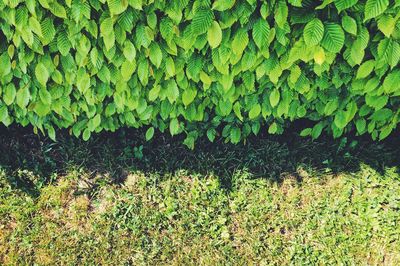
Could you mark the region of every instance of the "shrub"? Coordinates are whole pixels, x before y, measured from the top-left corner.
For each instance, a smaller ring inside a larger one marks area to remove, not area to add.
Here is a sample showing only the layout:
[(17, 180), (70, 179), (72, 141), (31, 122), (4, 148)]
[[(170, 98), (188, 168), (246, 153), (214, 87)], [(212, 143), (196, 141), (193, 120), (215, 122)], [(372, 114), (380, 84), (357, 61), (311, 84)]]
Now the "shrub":
[(113, 131), (123, 126), (147, 129), (146, 138), (150, 139), (156, 129), (169, 132), (173, 135), (183, 132), (187, 135), (185, 142), (191, 148), (198, 136), (206, 134), (211, 141), (220, 133), (226, 140), (236, 143), (251, 134), (256, 134), (266, 126), (270, 134), (281, 133), (288, 123), (301, 118), (315, 121), (314, 127), (304, 129), (301, 134), (316, 138), (325, 130), (337, 137), (352, 129), (359, 134), (369, 133), (374, 139), (385, 138), (396, 126), (399, 118), (400, 72), (398, 65), (400, 58), (400, 0), (326, 0), (322, 1), (300, 0), (274, 0), (270, 1), (242, 0), (179, 0), (174, 1), (126, 0), (1, 0), (0, 5), (0, 119), (6, 126), (14, 122), (24, 126), (29, 124), (55, 139), (55, 128), (69, 128), (72, 134), (88, 139), (92, 133), (107, 130)]

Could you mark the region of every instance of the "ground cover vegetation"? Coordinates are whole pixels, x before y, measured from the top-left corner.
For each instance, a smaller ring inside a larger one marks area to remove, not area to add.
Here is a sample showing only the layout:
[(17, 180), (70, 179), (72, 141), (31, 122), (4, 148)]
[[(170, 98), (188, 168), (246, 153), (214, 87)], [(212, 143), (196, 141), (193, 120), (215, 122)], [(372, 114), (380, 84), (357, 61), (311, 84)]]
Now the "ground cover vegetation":
[(295, 134), (274, 137), (268, 136), (250, 137), (244, 145), (225, 144), (220, 138), (215, 144), (201, 138), (193, 152), (182, 144), (182, 139), (171, 139), (162, 134), (156, 134), (150, 143), (145, 141), (145, 132), (119, 130), (115, 133), (95, 135), (87, 142), (68, 136), (67, 132), (60, 133), (57, 143), (45, 138), (39, 138), (29, 130), (1, 128), (0, 136), (0, 264), (5, 265), (263, 265), (345, 264), (367, 265), (398, 265), (400, 261), (400, 145), (398, 138), (390, 137), (380, 144), (359, 138), (345, 138), (335, 141), (324, 137), (314, 141), (304, 139)]
[(305, 118), (314, 122), (308, 127), (301, 129), (301, 134), (317, 138), (324, 130), (337, 137), (348, 131), (371, 135), (373, 139), (382, 139), (388, 136), (398, 124), (399, 116), (400, 4), (400, 0), (274, 0), (268, 1), (246, 0), (190, 0), (168, 1), (136, 0), (2, 0), (0, 4), (0, 121), (7, 126), (13, 123), (33, 126), (35, 132), (44, 132), (55, 140), (57, 128), (68, 128), (71, 134), (88, 139), (94, 132), (113, 131), (121, 127), (140, 127), (147, 130), (147, 139), (151, 139), (155, 131), (169, 132), (172, 136), (183, 132), (185, 144), (192, 148), (198, 137), (205, 135), (212, 141), (221, 134), (228, 142), (237, 143), (251, 135), (267, 130), (270, 134), (281, 133), (292, 121)]

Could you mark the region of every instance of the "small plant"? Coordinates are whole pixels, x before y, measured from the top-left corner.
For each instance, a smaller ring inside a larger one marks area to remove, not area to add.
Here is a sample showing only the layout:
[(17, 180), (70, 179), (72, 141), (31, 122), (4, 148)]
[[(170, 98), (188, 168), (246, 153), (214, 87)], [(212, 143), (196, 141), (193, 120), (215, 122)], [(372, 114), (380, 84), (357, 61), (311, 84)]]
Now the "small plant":
[(128, 146), (124, 148), (124, 152), (122, 158), (123, 160), (127, 159), (127, 160), (135, 158), (135, 159), (139, 159), (139, 160), (143, 159), (143, 145), (139, 145), (141, 146)]
[(135, 158), (140, 160), (143, 159), (143, 145), (138, 146), (140, 147), (134, 147), (134, 156)]

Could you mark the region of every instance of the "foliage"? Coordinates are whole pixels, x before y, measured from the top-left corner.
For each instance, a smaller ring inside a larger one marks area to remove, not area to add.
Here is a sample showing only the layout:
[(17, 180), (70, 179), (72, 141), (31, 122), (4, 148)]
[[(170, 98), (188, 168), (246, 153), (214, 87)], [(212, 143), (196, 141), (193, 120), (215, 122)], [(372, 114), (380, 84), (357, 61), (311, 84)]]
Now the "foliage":
[(73, 135), (88, 140), (93, 132), (113, 131), (121, 127), (143, 127), (147, 130), (146, 137), (150, 139), (156, 129), (162, 132), (169, 131), (172, 135), (186, 133), (185, 144), (192, 148), (198, 136), (206, 134), (212, 142), (218, 134), (235, 144), (266, 126), (270, 134), (281, 133), (286, 125), (292, 121), (304, 118), (315, 121), (314, 127), (304, 129), (300, 135), (316, 138), (325, 130), (337, 137), (352, 129), (359, 134), (370, 134), (373, 139), (384, 139), (397, 126), (399, 117), (400, 73), (398, 66), (400, 58), (400, 0), (327, 0), (321, 1), (299, 0), (274, 0), (270, 1), (242, 0), (190, 0), (170, 1), (130, 0), (27, 0), (2, 0), (0, 4), (0, 121), (7, 126), (14, 122), (23, 125), (32, 125), (36, 131), (46, 132), (54, 140), (56, 128), (68, 128)]

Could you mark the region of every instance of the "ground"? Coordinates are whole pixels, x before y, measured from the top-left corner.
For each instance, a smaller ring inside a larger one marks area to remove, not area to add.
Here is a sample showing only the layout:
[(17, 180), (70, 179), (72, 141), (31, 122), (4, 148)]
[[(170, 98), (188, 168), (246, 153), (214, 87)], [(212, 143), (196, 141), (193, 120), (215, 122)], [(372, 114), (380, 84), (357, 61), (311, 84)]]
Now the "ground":
[(393, 137), (386, 141), (373, 143), (367, 139), (351, 137), (334, 140), (328, 138), (315, 141), (299, 138), (294, 134), (277, 137), (261, 136), (236, 146), (219, 142), (211, 144), (206, 141), (200, 141), (193, 152), (184, 147), (179, 139), (170, 139), (160, 134), (151, 142), (145, 143), (141, 134), (129, 131), (97, 135), (87, 143), (62, 133), (56, 143), (42, 137), (37, 137), (25, 129), (7, 129), (1, 128), (0, 140), (0, 264), (5, 265), (143, 265), (231, 265), (254, 264), (260, 265), (305, 264), (371, 264), (400, 265), (400, 147), (398, 137)]

